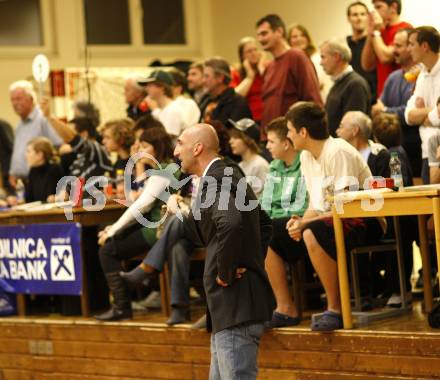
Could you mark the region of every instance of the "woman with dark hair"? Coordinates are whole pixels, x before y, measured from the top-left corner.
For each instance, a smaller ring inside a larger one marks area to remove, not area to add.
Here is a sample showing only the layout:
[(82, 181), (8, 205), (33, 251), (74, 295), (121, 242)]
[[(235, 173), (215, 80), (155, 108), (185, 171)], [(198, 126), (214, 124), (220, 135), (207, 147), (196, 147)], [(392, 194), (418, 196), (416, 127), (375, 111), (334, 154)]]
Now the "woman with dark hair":
[(224, 157), (228, 157), (231, 158), (233, 157), (229, 143), (229, 139), (230, 139), (229, 133), (227, 129), (221, 121), (216, 120), (212, 120), (209, 124), (213, 126), (217, 133), (217, 135), (219, 139), (219, 145), (220, 149), (219, 154)]
[[(152, 128), (145, 131), (140, 138), (140, 147), (139, 152), (143, 154), (142, 162), (152, 168), (151, 172), (144, 184), (142, 191), (139, 196), (116, 222), (99, 233), (99, 244), (102, 246), (99, 251), (99, 257), (109, 288), (113, 295), (114, 303), (110, 310), (95, 317), (102, 321), (112, 321), (132, 318), (131, 300), (127, 286), (119, 274), (122, 269), (121, 260), (140, 255), (148, 251), (154, 244), (157, 238), (157, 228), (161, 219), (161, 207), (164, 203), (160, 200), (162, 195), (167, 191), (171, 191), (171, 183), (174, 178), (178, 177), (180, 173), (177, 166), (172, 163), (173, 146), (170, 136), (161, 128)], [(155, 175), (155, 170), (162, 172)], [(162, 175), (168, 171), (168, 176)]]
[(332, 84), (330, 77), (325, 73), (320, 64), (320, 55), (316, 48), (308, 31), (303, 25), (298, 24), (294, 24), (289, 27), (287, 35), (288, 42), (291, 47), (298, 48), (304, 51), (313, 63), (319, 81), (321, 97), (324, 103), (328, 93)]
[(250, 109), (252, 113), (253, 120), (259, 123), (261, 121), (263, 109), (262, 91), (263, 79), (262, 74), (263, 74), (268, 62), (264, 57), (264, 53), (259, 49), (257, 41), (252, 37), (245, 37), (240, 40), (238, 48), (238, 53), (240, 61), (239, 73), (240, 75), (240, 82), (235, 89), (236, 92), (246, 98)]

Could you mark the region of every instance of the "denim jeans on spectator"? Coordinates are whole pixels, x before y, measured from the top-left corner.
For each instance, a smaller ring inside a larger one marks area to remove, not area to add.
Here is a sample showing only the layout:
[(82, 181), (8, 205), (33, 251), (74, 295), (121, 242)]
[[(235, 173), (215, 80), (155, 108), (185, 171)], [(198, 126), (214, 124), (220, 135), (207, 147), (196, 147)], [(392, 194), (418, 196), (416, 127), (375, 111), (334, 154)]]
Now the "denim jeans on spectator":
[(264, 331), (264, 326), (261, 322), (247, 325), (237, 326), (226, 329), (211, 335), (211, 362), (210, 367), (209, 380), (255, 380), (258, 372), (257, 363), (258, 350), (260, 339)]
[(175, 243), (171, 251), (168, 259), (171, 272), (171, 306), (185, 306), (190, 304), (189, 294), (190, 280), (189, 281), (190, 271), (190, 257), (194, 250), (194, 245), (188, 239), (181, 239)]
[(173, 247), (175, 243), (185, 236), (184, 233), (184, 227), (182, 222), (178, 218), (174, 216), (167, 223), (163, 230), (162, 234), (155, 244), (150, 249), (147, 255), (143, 261), (146, 264), (156, 269), (157, 271), (162, 272), (164, 263), (167, 259), (169, 253)]
[(167, 259), (169, 263), (171, 272), (171, 306), (183, 306), (189, 304), (189, 284), (190, 262), (190, 256), (196, 246), (200, 246), (200, 243), (195, 243), (186, 229), (186, 221), (185, 217), (182, 222), (176, 217), (172, 217), (164, 228), (160, 238), (149, 251), (143, 262), (161, 272), (163, 269), (163, 265)]

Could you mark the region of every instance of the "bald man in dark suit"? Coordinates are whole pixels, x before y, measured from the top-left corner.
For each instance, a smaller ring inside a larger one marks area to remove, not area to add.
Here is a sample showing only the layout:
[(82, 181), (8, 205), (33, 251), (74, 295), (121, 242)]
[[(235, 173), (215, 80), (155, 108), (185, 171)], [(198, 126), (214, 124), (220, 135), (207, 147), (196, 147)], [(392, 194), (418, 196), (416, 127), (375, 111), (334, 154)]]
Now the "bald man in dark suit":
[(239, 168), (235, 165), (228, 166), (218, 155), (218, 139), (215, 130), (208, 124), (200, 124), (184, 131), (177, 141), (175, 156), (181, 160), (183, 171), (201, 177), (198, 194), (190, 215), (190, 223), (207, 250), (204, 274), (204, 285), (207, 297), (208, 309), (208, 329), (212, 330), (211, 341), (211, 357), (210, 380), (219, 379), (255, 379), (257, 375), (257, 357), (259, 341), (264, 329), (264, 322), (270, 320), (275, 303), (271, 287), (264, 266), (264, 257), (271, 235), (271, 221), (265, 212), (261, 209), (255, 196)]

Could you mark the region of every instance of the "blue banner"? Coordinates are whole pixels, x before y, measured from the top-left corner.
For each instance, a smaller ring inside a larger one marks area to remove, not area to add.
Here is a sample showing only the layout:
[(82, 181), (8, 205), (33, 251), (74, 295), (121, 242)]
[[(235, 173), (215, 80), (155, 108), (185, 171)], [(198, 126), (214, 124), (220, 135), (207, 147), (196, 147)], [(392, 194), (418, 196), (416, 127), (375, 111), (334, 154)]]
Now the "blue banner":
[(82, 291), (81, 240), (81, 229), (78, 223), (61, 223), (59, 224), (36, 224), (13, 226), (0, 226), (0, 280), (0, 285), (7, 292), (34, 294), (69, 295), (80, 295)]

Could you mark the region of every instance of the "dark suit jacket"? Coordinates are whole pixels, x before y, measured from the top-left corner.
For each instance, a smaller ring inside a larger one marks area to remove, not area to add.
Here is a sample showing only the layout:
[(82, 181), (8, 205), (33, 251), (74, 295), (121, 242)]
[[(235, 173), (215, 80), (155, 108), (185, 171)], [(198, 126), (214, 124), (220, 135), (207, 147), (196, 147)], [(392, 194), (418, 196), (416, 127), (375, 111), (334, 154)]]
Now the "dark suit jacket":
[[(201, 180), (198, 197), (193, 211), (190, 215), (190, 220), (207, 250), (204, 274), (204, 285), (207, 297), (208, 309), (208, 330), (212, 329), (213, 333), (238, 325), (255, 322), (262, 322), (271, 319), (272, 312), (275, 307), (275, 301), (267, 275), (264, 268), (264, 258), (271, 236), (272, 230), (270, 218), (259, 206), (249, 211), (239, 211), (236, 205), (236, 196), (240, 202), (240, 195), (237, 195), (237, 186), (240, 180), (246, 181), (237, 165), (227, 163), (223, 159), (213, 163), (205, 176)], [(241, 194), (241, 198), (247, 206), (250, 201), (257, 202), (257, 198), (247, 184)], [(239, 280), (235, 278), (236, 269), (243, 266), (247, 270)], [(232, 175), (222, 184), (225, 168), (232, 168)], [(219, 286), (216, 282), (217, 276), (229, 285), (228, 287)], [(205, 182), (207, 176), (213, 178), (212, 185)], [(197, 204), (201, 202), (199, 219), (197, 213)], [(231, 183), (229, 192), (227, 181)]]
[(218, 102), (217, 106), (213, 111), (211, 116), (212, 120), (219, 120), (228, 128), (233, 127), (230, 125), (228, 125), (228, 119), (232, 119), (233, 121), (237, 121), (243, 118), (252, 118), (252, 114), (246, 99), (240, 95), (236, 93), (233, 88), (228, 88), (215, 100)]

